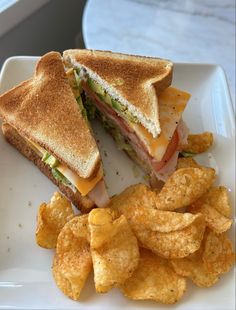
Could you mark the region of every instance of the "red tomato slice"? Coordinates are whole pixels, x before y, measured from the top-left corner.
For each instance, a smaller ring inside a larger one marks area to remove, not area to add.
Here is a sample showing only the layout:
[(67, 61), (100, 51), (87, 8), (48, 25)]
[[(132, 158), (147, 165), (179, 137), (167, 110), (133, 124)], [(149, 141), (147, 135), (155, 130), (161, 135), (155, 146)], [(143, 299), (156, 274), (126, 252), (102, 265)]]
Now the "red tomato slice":
[(172, 156), (177, 149), (178, 147), (179, 139), (178, 134), (176, 129), (169, 144), (163, 157), (161, 161), (157, 162), (153, 161), (152, 164), (155, 171), (159, 171), (162, 167), (166, 165), (166, 164)]

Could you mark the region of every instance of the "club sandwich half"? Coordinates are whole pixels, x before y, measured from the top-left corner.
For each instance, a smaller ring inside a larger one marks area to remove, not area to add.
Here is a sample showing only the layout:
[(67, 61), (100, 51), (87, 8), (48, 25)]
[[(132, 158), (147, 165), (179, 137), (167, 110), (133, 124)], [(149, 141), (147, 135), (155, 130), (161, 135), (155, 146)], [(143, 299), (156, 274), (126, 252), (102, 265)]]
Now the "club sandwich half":
[(156, 58), (128, 55), (106, 51), (86, 50), (68, 50), (63, 53), (64, 62), (66, 66), (75, 70), (77, 84), (85, 91), (87, 98), (85, 104), (89, 116), (97, 116), (108, 130), (118, 144), (120, 148), (126, 151), (130, 157), (143, 167), (151, 176), (159, 180), (165, 181), (174, 170), (176, 166), (179, 153), (182, 145), (186, 143), (188, 132), (182, 118), (182, 114), (190, 97), (188, 93), (170, 86), (172, 81), (173, 63), (167, 60)]
[(0, 98), (0, 115), (3, 120), (2, 130), (6, 139), (30, 160), (34, 162), (43, 173), (56, 184), (65, 195), (83, 212), (89, 212), (95, 205), (104, 206), (109, 202), (103, 178), (103, 168), (99, 152), (88, 121), (86, 112), (81, 103), (80, 91), (76, 85), (71, 85), (71, 81), (66, 74), (61, 56), (58, 52), (50, 52), (42, 57), (37, 63), (35, 73), (32, 79), (27, 80), (4, 94)]

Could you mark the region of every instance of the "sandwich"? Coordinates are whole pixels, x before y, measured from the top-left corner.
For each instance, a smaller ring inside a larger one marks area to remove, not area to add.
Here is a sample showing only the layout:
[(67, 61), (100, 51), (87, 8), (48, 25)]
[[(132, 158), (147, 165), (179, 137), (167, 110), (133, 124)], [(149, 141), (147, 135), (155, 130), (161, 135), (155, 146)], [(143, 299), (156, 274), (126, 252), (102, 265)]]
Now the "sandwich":
[(73, 203), (77, 207), (83, 212), (88, 212), (95, 206), (105, 206), (109, 201), (103, 178), (103, 168), (98, 148), (88, 121), (86, 112), (83, 107), (79, 91), (77, 86), (71, 85), (70, 74), (66, 74), (61, 55), (56, 52), (51, 52), (41, 57), (37, 64), (34, 75), (31, 79), (27, 80), (0, 96), (0, 117), (3, 119), (2, 130), (6, 140), (10, 143), (37, 166), (50, 180), (56, 184), (59, 188)]
[(76, 81), (86, 95), (85, 107), (90, 117), (97, 116), (121, 148), (149, 174), (151, 179), (164, 181), (175, 169), (181, 146), (187, 143), (188, 130), (182, 119), (182, 114), (191, 95), (172, 86), (173, 63), (164, 59), (138, 56), (94, 50), (77, 49), (64, 51), (63, 56), (65, 66), (76, 70)]

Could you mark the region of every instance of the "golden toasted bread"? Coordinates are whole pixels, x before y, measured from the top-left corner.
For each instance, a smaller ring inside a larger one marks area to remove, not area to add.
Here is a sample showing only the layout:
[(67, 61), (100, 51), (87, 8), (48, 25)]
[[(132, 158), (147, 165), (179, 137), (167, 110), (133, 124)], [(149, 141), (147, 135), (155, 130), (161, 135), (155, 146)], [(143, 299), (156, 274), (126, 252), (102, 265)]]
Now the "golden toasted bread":
[(2, 124), (2, 130), (5, 137), (8, 142), (14, 146), (17, 150), (36, 165), (53, 183), (57, 185), (63, 194), (66, 195), (79, 210), (84, 213), (88, 213), (91, 209), (95, 207), (94, 203), (86, 196), (82, 197), (78, 191), (74, 192), (68, 187), (64, 185), (53, 177), (50, 167), (44, 163), (41, 159), (26, 142), (13, 127), (6, 123)]
[(78, 68), (84, 68), (90, 77), (98, 83), (114, 98), (119, 100), (134, 116), (138, 118), (141, 124), (155, 137), (161, 132), (158, 111), (158, 100), (157, 95), (165, 89), (171, 84), (172, 78), (173, 65), (170, 61), (158, 58), (138, 56), (114, 53), (108, 51), (86, 50), (75, 49), (64, 51), (63, 56), (66, 65)]
[(99, 151), (87, 120), (82, 115), (66, 76), (61, 56), (58, 52), (50, 52), (43, 56), (36, 65), (36, 69), (33, 78), (22, 83), (4, 94), (0, 98), (0, 115), (5, 121), (15, 128), (22, 136), (27, 138), (41, 146), (81, 177), (88, 178), (92, 176), (97, 170), (101, 163)]

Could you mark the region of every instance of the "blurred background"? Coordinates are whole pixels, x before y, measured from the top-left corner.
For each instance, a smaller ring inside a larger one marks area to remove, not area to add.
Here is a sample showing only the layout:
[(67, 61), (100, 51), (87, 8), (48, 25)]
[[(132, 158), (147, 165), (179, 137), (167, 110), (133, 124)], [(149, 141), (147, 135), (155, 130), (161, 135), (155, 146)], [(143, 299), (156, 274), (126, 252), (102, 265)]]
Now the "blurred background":
[(21, 0), (17, 1), (13, 0), (0, 0), (0, 60), (1, 64), (7, 58), (14, 55), (41, 55), (51, 50), (62, 51), (65, 49), (74, 47), (76, 43), (80, 47), (84, 47), (82, 36), (82, 17), (86, 0)]
[(164, 57), (176, 62), (217, 63), (221, 65), (226, 72), (233, 101), (235, 101), (235, 0), (106, 0), (0, 0), (0, 67), (7, 57), (18, 55), (41, 55), (50, 50), (62, 51), (73, 47), (101, 49), (137, 54)]

